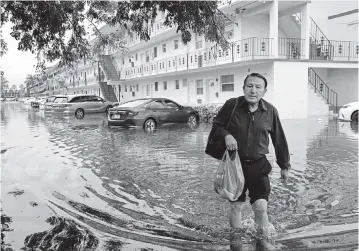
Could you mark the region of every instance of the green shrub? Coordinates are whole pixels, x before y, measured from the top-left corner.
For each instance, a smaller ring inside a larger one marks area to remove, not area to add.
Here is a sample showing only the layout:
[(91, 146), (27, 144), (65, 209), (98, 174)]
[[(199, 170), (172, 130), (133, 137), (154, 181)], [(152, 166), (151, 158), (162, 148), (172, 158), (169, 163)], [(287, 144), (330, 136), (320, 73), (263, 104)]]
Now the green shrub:
[(200, 105), (192, 106), (192, 108), (199, 112), (200, 122), (208, 123), (212, 123), (212, 122), (214, 118), (218, 113), (222, 105), (218, 104), (208, 104), (204, 105)]

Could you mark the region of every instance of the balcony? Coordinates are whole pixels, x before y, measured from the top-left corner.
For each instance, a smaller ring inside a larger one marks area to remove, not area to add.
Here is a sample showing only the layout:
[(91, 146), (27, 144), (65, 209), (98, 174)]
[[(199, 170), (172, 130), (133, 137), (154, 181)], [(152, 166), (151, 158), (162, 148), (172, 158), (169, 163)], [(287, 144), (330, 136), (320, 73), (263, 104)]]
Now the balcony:
[[(214, 47), (171, 57), (148, 62), (144, 64), (119, 70), (122, 79), (131, 79), (156, 75), (202, 68), (227, 64), (255, 60), (276, 59), (273, 55), (273, 38), (259, 38), (253, 37), (233, 42), (228, 50), (223, 50), (219, 47)], [(326, 48), (325, 45), (311, 44), (311, 48), (315, 46), (316, 50), (310, 50), (310, 60), (340, 61), (358, 61), (359, 46), (359, 42), (335, 41), (330, 41), (330, 48)], [(278, 59), (298, 60), (305, 59), (305, 40), (293, 38), (278, 38)]]
[[(152, 24), (152, 26), (148, 27), (148, 31), (150, 38), (169, 30), (173, 28), (174, 27), (170, 27), (163, 25), (165, 19), (162, 19)], [(139, 35), (135, 34), (130, 34), (123, 39), (124, 46), (125, 46), (129, 47), (139, 43), (145, 40), (141, 40)], [(110, 48), (108, 50), (109, 55), (110, 54), (118, 52), (118, 50)]]

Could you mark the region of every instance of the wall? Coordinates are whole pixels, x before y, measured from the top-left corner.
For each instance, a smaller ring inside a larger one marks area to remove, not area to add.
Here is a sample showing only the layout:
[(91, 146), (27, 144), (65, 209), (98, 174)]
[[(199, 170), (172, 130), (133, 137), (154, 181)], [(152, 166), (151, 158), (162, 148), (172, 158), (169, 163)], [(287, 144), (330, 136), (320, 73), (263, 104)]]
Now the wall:
[[(269, 17), (268, 13), (267, 15), (261, 14), (263, 15), (256, 15), (244, 18), (242, 18), (241, 22), (242, 24), (241, 29), (242, 27), (241, 33), (242, 39), (248, 38), (255, 37), (269, 38)], [(278, 35), (280, 37), (286, 37), (283, 31), (279, 28)]]
[[(134, 80), (126, 82), (128, 92), (124, 92), (124, 83), (121, 88), (122, 91), (121, 95), (123, 96), (122, 101), (126, 101), (136, 98), (141, 98), (146, 97), (146, 86), (150, 84), (151, 90), (150, 97), (166, 97), (175, 101), (181, 104), (197, 104), (197, 100), (201, 99), (203, 104), (206, 103), (224, 103), (227, 99), (243, 95), (243, 82), (246, 76), (251, 72), (258, 72), (264, 75), (268, 81), (268, 86), (265, 98), (268, 102), (273, 102), (273, 67), (271, 63), (267, 64), (259, 64), (247, 66), (240, 66), (221, 68), (215, 70), (192, 73), (180, 74), (173, 76), (166, 76), (148, 79)], [(221, 92), (220, 83), (220, 75), (234, 74), (234, 91), (230, 92)], [(203, 80), (203, 95), (197, 95), (196, 80)], [(135, 86), (139, 85), (139, 91), (135, 93), (135, 97), (132, 97), (132, 93), (128, 90), (130, 85)], [(179, 89), (176, 89), (175, 80), (179, 80), (180, 85)], [(164, 90), (163, 81), (167, 81), (167, 90)], [(183, 86), (183, 79), (187, 79), (187, 86)], [(155, 82), (158, 82), (158, 91), (155, 91)], [(212, 80), (207, 84), (207, 80)], [(216, 92), (218, 92), (218, 97), (216, 96)], [(213, 86), (209, 83), (213, 82)]]
[(327, 84), (328, 80), (328, 69), (326, 68), (313, 68), (313, 69), (323, 81)]
[(273, 72), (274, 80), (274, 96), (273, 103), (278, 110), (280, 117), (288, 119), (295, 118), (307, 118), (308, 104), (308, 68), (307, 64), (299, 62), (274, 62), (274, 68)]
[[(338, 19), (328, 20), (328, 17), (334, 15), (349, 11), (351, 10), (358, 9), (358, 2), (353, 0), (354, 1), (335, 1), (311, 1), (311, 16), (320, 28), (324, 33), (330, 40), (353, 41), (358, 41), (357, 35), (353, 34), (354, 27), (349, 27), (345, 25), (336, 25), (337, 22), (342, 22)], [(357, 18), (357, 12), (356, 14), (356, 20)]]
[(348, 23), (359, 20), (358, 19), (358, 13), (354, 13), (349, 15), (328, 20), (329, 29), (328, 30), (328, 35), (327, 33), (328, 38), (332, 40), (347, 41), (358, 41), (358, 24), (348, 26)]
[(339, 106), (343, 105), (347, 103), (358, 101), (358, 69), (328, 69), (328, 74), (327, 83), (329, 87), (338, 93), (338, 104)]

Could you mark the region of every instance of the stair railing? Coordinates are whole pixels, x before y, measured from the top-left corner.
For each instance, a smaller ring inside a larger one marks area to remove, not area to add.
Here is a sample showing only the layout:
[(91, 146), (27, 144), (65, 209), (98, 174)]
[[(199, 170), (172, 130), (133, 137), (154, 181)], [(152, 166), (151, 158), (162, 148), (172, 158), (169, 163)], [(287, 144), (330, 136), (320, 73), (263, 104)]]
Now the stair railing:
[(328, 86), (312, 68), (308, 68), (308, 81), (313, 85), (315, 93), (319, 93), (326, 101), (328, 105), (334, 106), (336, 114), (338, 111), (338, 94), (334, 91), (328, 87)]
[[(330, 40), (326, 37), (324, 33), (319, 27), (315, 21), (311, 17), (310, 35), (314, 41), (315, 44), (317, 44), (317, 57), (319, 57), (323, 53), (326, 58), (332, 58), (332, 51), (334, 47), (333, 46)], [(301, 18), (301, 13), (297, 13), (293, 15), (300, 22), (298, 23), (302, 23)]]

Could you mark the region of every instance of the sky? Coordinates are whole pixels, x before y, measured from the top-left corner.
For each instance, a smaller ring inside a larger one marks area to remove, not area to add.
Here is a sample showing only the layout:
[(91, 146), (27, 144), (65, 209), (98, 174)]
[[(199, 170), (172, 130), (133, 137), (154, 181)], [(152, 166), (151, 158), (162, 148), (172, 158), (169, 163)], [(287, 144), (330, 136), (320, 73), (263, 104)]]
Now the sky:
[[(17, 49), (18, 41), (10, 36), (12, 24), (7, 22), (2, 29), (2, 33), (3, 39), (7, 42), (8, 48), (8, 52), (4, 56), (0, 58), (0, 67), (4, 72), (4, 76), (9, 82), (9, 86), (15, 85), (19, 86), (24, 83), (25, 79), (28, 74), (35, 74), (36, 66), (36, 56), (30, 52), (18, 51)], [(57, 61), (45, 64), (51, 66), (56, 64)], [(86, 29), (90, 26), (85, 20), (84, 24)], [(69, 32), (66, 32), (65, 41), (69, 38)], [(98, 27), (102, 27), (105, 23), (101, 23)]]
[(0, 66), (4, 73), (5, 78), (9, 81), (10, 88), (13, 85), (19, 86), (24, 83), (25, 79), (28, 74), (34, 74), (36, 65), (36, 56), (28, 52), (18, 51), (17, 48), (18, 43), (15, 39), (10, 36), (11, 28), (12, 24), (6, 23), (2, 30), (2, 34), (3, 38), (7, 43), (8, 48), (8, 52), (4, 56), (0, 58), (1, 63)]

